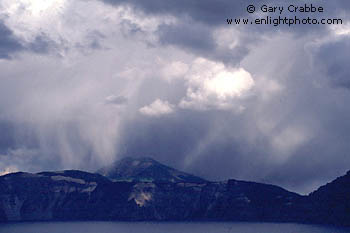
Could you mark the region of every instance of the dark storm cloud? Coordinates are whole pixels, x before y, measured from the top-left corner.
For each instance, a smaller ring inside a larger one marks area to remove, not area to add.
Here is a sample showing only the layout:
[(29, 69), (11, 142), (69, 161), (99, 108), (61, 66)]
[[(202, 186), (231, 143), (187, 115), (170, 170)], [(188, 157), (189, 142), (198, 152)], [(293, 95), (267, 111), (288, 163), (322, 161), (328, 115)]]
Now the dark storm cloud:
[(39, 35), (41, 36), (37, 36), (33, 42), (29, 43), (27, 47), (28, 47), (29, 50), (34, 52), (37, 53), (45, 54), (48, 53), (51, 48), (55, 47), (55, 43), (49, 39), (46, 35)]
[(23, 48), (23, 47), (15, 37), (10, 29), (0, 20), (0, 59), (10, 59), (12, 54), (25, 48)]
[(319, 65), (320, 69), (324, 70), (331, 84), (336, 87), (342, 87), (350, 89), (350, 71), (349, 67), (350, 55), (350, 37), (345, 35), (342, 39), (325, 44), (320, 47), (315, 55), (315, 61), (317, 65)]
[[(191, 0), (182, 1), (158, 0), (145, 1), (139, 0), (125, 1), (127, 0), (100, 0), (113, 5), (126, 5), (137, 9), (148, 15), (171, 15), (177, 18), (177, 22), (173, 24), (160, 25), (157, 31), (159, 42), (163, 45), (175, 45), (196, 55), (206, 57), (215, 60), (221, 61), (230, 66), (236, 66), (249, 52), (248, 48), (261, 42), (261, 36), (264, 35), (268, 36), (277, 33), (291, 33), (297, 38), (311, 35), (317, 37), (321, 37), (329, 32), (327, 25), (281, 25), (276, 26), (270, 25), (228, 25), (225, 19), (236, 18), (249, 18), (253, 20), (257, 18), (269, 16), (274, 19), (280, 15), (277, 13), (269, 13), (266, 15), (248, 14), (246, 9), (249, 4), (254, 4), (259, 13), (262, 5), (266, 5), (270, 7), (283, 6), (284, 10), (282, 17), (292, 18), (296, 17), (301, 20), (308, 17), (319, 20), (331, 18), (339, 18), (345, 21), (347, 20), (347, 14), (343, 14), (349, 5), (346, 1), (339, 0), (330, 2), (311, 1), (280, 1), (270, 0), (262, 2), (261, 1), (250, 3), (243, 0), (235, 1), (222, 0), (218, 1), (205, 0), (201, 1)], [(245, 35), (237, 35), (240, 40), (235, 48), (220, 48), (217, 43), (218, 35), (215, 35), (214, 30), (220, 28), (228, 29), (232, 28), (237, 29)], [(321, 6), (325, 11), (322, 13), (311, 13), (291, 12), (287, 11), (287, 7), (291, 4), (298, 6), (310, 5), (312, 3), (317, 7)]]
[[(179, 111), (174, 115), (155, 119), (143, 118), (135, 119), (126, 125), (122, 134), (123, 138), (121, 145), (120, 156), (150, 156), (166, 164), (211, 180), (222, 180), (231, 178), (276, 184), (293, 191), (307, 193), (315, 189), (319, 186), (343, 174), (348, 170), (350, 145), (348, 145), (350, 125), (346, 119), (350, 116), (350, 112), (339, 106), (329, 105), (326, 101), (328, 95), (324, 93), (324, 100), (317, 92), (307, 95), (303, 91), (311, 91), (307, 88), (294, 94), (301, 97), (283, 103), (289, 114), (279, 121), (275, 128), (276, 133), (275, 137), (279, 137), (279, 132), (283, 132), (291, 123), (307, 127), (319, 124), (323, 124), (308, 141), (286, 156), (283, 151), (271, 149), (271, 136), (261, 133), (256, 124), (256, 118), (252, 117), (257, 106), (253, 103), (243, 115), (233, 115), (229, 112), (215, 111), (198, 112), (194, 111)], [(265, 110), (274, 117), (273, 110), (276, 115), (282, 115), (281, 106), (275, 106), (275, 108)], [(289, 141), (289, 137), (281, 140)], [(330, 101), (337, 101), (338, 97)], [(304, 99), (311, 98), (310, 102)], [(250, 137), (254, 138), (251, 142)]]
[(36, 134), (33, 128), (27, 126), (27, 124), (23, 124), (16, 122), (12, 120), (0, 119), (0, 174), (8, 169), (13, 172), (15, 172), (19, 170), (24, 171), (38, 171), (42, 169), (42, 167), (51, 168), (55, 167), (56, 160), (57, 159), (53, 157), (48, 159), (47, 155), (43, 154), (39, 151), (39, 142)]
[(225, 48), (223, 49), (219, 48), (216, 42), (211, 28), (203, 24), (190, 21), (191, 22), (180, 22), (179, 24), (171, 25), (161, 25), (158, 30), (157, 33), (159, 37), (159, 42), (163, 45), (174, 45), (186, 50), (190, 51), (195, 54), (199, 56), (207, 57), (213, 60), (225, 62), (223, 63), (228, 64), (234, 65), (238, 63), (247, 55), (249, 51), (247, 47), (248, 43), (254, 43), (256, 39), (247, 39), (246, 44), (242, 45), (241, 44), (234, 48), (230, 49)]
[[(211, 180), (222, 180), (230, 178), (267, 182), (280, 185), (293, 191), (307, 192), (349, 170), (350, 111), (348, 106), (350, 82), (348, 65), (350, 48), (348, 36), (326, 43), (331, 32), (327, 26), (291, 26), (275, 27), (268, 25), (237, 27), (227, 25), (225, 18), (248, 17), (245, 8), (249, 3), (245, 1), (181, 0), (103, 0), (112, 5), (127, 5), (142, 12), (132, 12), (131, 17), (116, 24), (108, 6), (105, 14), (113, 20), (90, 20), (107, 23), (105, 29), (82, 35), (82, 40), (72, 32), (84, 32), (84, 27), (80, 30), (80, 17), (74, 17), (74, 26), (65, 18), (61, 20), (63, 32), (52, 33), (56, 43), (61, 43), (60, 33), (65, 35), (62, 44), (56, 44), (50, 40), (50, 35), (41, 34), (30, 44), (25, 44), (14, 37), (10, 29), (0, 22), (0, 57), (8, 58), (15, 52), (26, 51), (28, 56), (14, 65), (2, 63), (0, 107), (10, 113), (8, 119), (0, 120), (0, 152), (3, 158), (0, 162), (0, 169), (15, 165), (22, 170), (60, 169), (65, 168), (94, 169), (122, 156), (150, 156), (164, 163)], [(170, 73), (180, 74), (168, 80), (163, 68), (174, 62), (182, 61), (190, 70), (196, 57), (207, 57), (213, 62), (223, 62), (227, 65), (242, 67), (252, 75), (256, 88), (247, 100), (236, 100), (246, 109), (240, 114), (215, 109), (199, 111), (192, 109), (181, 109), (178, 103), (187, 96), (190, 81), (183, 78), (182, 67), (170, 67)], [(174, 107), (174, 112), (154, 118), (140, 114), (140, 108), (148, 106), (158, 99), (169, 102)], [(315, 14), (315, 17), (347, 17), (340, 14), (350, 8), (348, 1), (312, 1), (323, 5), (325, 14)], [(153, 24), (141, 17), (171, 15), (176, 17), (175, 22), (162, 24), (153, 32)], [(64, 51), (62, 57), (57, 57), (50, 61), (52, 53), (57, 46)], [(319, 40), (324, 44), (308, 52), (309, 44)], [(142, 43), (151, 34), (153, 45), (144, 49)], [(326, 76), (332, 85), (323, 85), (320, 74)], [(228, 37), (219, 43), (221, 28)], [(284, 1), (283, 6), (291, 2), (302, 4), (307, 1)], [(42, 54), (34, 59), (30, 58), (30, 52)], [(118, 94), (106, 97), (106, 93), (123, 93), (127, 98)], [(309, 64), (309, 57), (314, 59), (315, 66)], [(152, 28), (143, 30), (143, 23)], [(101, 23), (96, 23), (95, 27), (100, 30)], [(269, 81), (275, 81), (275, 85), (269, 86)], [(94, 51), (88, 53), (84, 52), (86, 48)], [(260, 4), (273, 2), (255, 1)], [(277, 93), (269, 96), (271, 90)], [(106, 7), (103, 3), (96, 7)], [(274, 4), (282, 5), (280, 0)], [(99, 8), (96, 12), (105, 12)], [(126, 38), (117, 38), (121, 34)]]
[[(258, 12), (261, 8), (264, 5), (272, 7), (279, 6), (283, 6), (285, 9), (283, 16), (296, 16), (300, 17), (305, 16), (309, 16), (313, 18), (319, 18), (331, 16), (335, 17), (348, 16), (341, 13), (346, 11), (350, 6), (349, 2), (345, 0), (325, 1), (320, 2), (319, 0), (307, 1), (297, 1), (293, 0), (289, 1), (284, 1), (268, 0), (263, 2), (257, 1), (253, 2), (249, 2), (242, 0), (233, 1), (225, 0), (214, 1), (210, 0), (204, 0), (200, 1), (194, 0), (182, 0), (178, 1), (164, 0), (152, 0), (148, 1), (136, 0), (100, 0), (113, 5), (125, 5), (132, 6), (148, 14), (169, 14), (177, 17), (181, 20), (189, 18), (210, 26), (227, 26), (226, 19), (243, 16), (245, 17), (254, 16), (254, 14), (248, 14), (246, 9), (249, 4), (254, 4)], [(321, 13), (316, 13), (312, 14), (308, 13), (292, 12), (287, 12), (287, 7), (292, 4), (296, 6), (304, 6), (304, 4), (312, 4), (317, 7), (321, 6), (325, 10)], [(298, 30), (311, 27), (302, 26), (304, 27), (294, 27), (294, 30)], [(261, 31), (268, 30), (275, 27), (265, 28)], [(254, 30), (261, 28), (261, 24), (259, 27), (254, 27)], [(321, 29), (323, 26), (312, 26)], [(269, 16), (275, 16), (273, 13)], [(289, 26), (284, 28), (288, 30)]]
[(38, 36), (31, 42), (25, 42), (15, 36), (11, 30), (0, 20), (0, 59), (11, 59), (12, 55), (17, 52), (21, 52), (26, 51), (42, 54), (46, 54), (50, 52), (50, 50), (56, 47), (56, 45), (48, 36), (43, 34)]
[(204, 52), (208, 51), (212, 51), (216, 48), (215, 42), (211, 35), (211, 30), (203, 25), (197, 25), (194, 27), (187, 23), (181, 23), (183, 24), (171, 25), (162, 25), (159, 29), (160, 42), (164, 44), (172, 44), (177, 45), (181, 47), (195, 51)]
[[(267, 158), (268, 154), (267, 150), (268, 144), (267, 138), (260, 135), (255, 145), (252, 145), (244, 139), (246, 135), (245, 131), (249, 130), (251, 124), (242, 116), (233, 116), (228, 112), (224, 112), (210, 111), (205, 113), (192, 111), (182, 111), (171, 117), (165, 117), (161, 119), (141, 119), (131, 122), (124, 129), (121, 156), (150, 156), (164, 163), (197, 175), (213, 181), (223, 180), (232, 178), (259, 181), (263, 181), (268, 169), (273, 170), (273, 166)], [(278, 180), (272, 179), (268, 181), (276, 184)], [(286, 186), (285, 182), (279, 182), (280, 185)], [(292, 187), (287, 185), (288, 188)]]
[(10, 150), (15, 150), (19, 148), (35, 149), (39, 147), (39, 142), (34, 128), (22, 123), (14, 121), (10, 119), (0, 119), (0, 155), (8, 155)]
[[(173, 115), (155, 119), (140, 118), (128, 123), (124, 129), (121, 156), (150, 156), (162, 162), (201, 176), (211, 180), (219, 180), (231, 178), (278, 184), (293, 191), (307, 193), (343, 174), (349, 169), (350, 159), (349, 155), (350, 125), (348, 119), (350, 115), (350, 110), (346, 106), (350, 94), (346, 91), (340, 92), (327, 84), (323, 85), (318, 73), (322, 73), (334, 64), (342, 64), (341, 74), (347, 73), (348, 68), (346, 67), (348, 44), (345, 37), (337, 42), (326, 42), (318, 49), (311, 51), (312, 56), (319, 62), (317, 66), (312, 65), (304, 48), (304, 42), (299, 44), (290, 44), (291, 38), (274, 42), (273, 48), (286, 45), (291, 46), (291, 50), (282, 51), (266, 49), (268, 60), (246, 69), (258, 75), (265, 70), (265, 65), (270, 66), (275, 63), (277, 68), (269, 67), (273, 73), (263, 74), (271, 78), (276, 78), (285, 88), (282, 93), (266, 102), (260, 99), (259, 95), (247, 103), (245, 112), (237, 115), (223, 111), (208, 111), (200, 112), (189, 110), (179, 110)], [(260, 121), (273, 122), (272, 132), (264, 133), (258, 125)], [(300, 145), (293, 146), (294, 140), (301, 140)], [(289, 67), (289, 71), (285, 73), (281, 72), (285, 67)], [(334, 53), (325, 49), (334, 49)], [(172, 98), (173, 103), (179, 102)], [(161, 89), (166, 92), (166, 86)], [(336, 77), (329, 74), (329, 78)]]
[[(271, 183), (278, 183), (292, 190), (296, 190), (312, 191), (311, 186), (315, 188), (320, 185), (328, 182), (335, 178), (345, 174), (346, 171), (350, 170), (350, 161), (349, 156), (350, 146), (348, 142), (350, 138), (349, 132), (350, 125), (346, 119), (350, 116), (350, 111), (345, 109), (340, 105), (328, 105), (326, 98), (333, 94), (329, 93), (325, 94), (324, 100), (320, 95), (314, 93), (313, 101), (316, 105), (315, 97), (320, 98), (319, 103), (320, 107), (311, 107), (312, 103), (301, 105), (298, 111), (304, 115), (314, 118), (313, 122), (317, 124), (323, 124), (317, 130), (317, 134), (312, 137), (308, 142), (298, 148), (288, 160), (284, 163), (274, 167), (270, 171), (261, 181)], [(346, 104), (342, 98), (337, 98), (330, 101), (338, 101), (343, 104)], [(304, 99), (309, 97), (304, 95)], [(310, 125), (314, 124), (311, 121)]]
[(15, 135), (14, 126), (11, 124), (7, 122), (1, 122), (0, 120), (0, 155), (4, 154), (7, 152), (8, 148), (14, 145), (15, 143)]
[(143, 154), (153, 156), (162, 161), (168, 161), (173, 164), (181, 165), (186, 156), (193, 148), (193, 146), (201, 140), (203, 135), (207, 134), (211, 123), (208, 119), (210, 119), (210, 114), (201, 114), (195, 115), (185, 112), (177, 118), (170, 116), (161, 119), (147, 118), (140, 118), (137, 120), (126, 125), (124, 132), (125, 136), (122, 143), (124, 147), (123, 154), (134, 156), (143, 156)]
[(131, 6), (147, 14), (154, 15), (171, 15), (176, 17), (178, 21), (176, 24), (162, 25), (158, 28), (157, 33), (160, 43), (164, 45), (174, 45), (186, 50), (190, 51), (196, 55), (210, 58), (214, 60), (219, 60), (232, 65), (236, 65), (248, 53), (247, 44), (249, 40), (252, 44), (256, 39), (248, 39), (246, 45), (238, 45), (238, 48), (220, 50), (217, 46), (213, 33), (213, 29), (219, 26), (227, 26), (226, 19), (236, 16), (247, 15), (245, 9), (247, 2), (242, 0), (236, 1), (226, 1), (228, 0), (213, 1), (209, 0), (199, 1), (188, 0), (184, 1), (162, 1), (158, 0), (144, 1), (140, 1), (136, 0), (132, 1), (116, 0), (103, 0), (104, 2), (115, 5), (126, 5)]
[[(230, 114), (224, 112), (220, 114), (214, 111), (210, 112), (202, 113), (191, 111), (182, 111), (174, 116), (167, 116), (160, 119), (141, 119), (131, 122), (124, 129), (122, 144), (121, 156), (136, 156), (134, 157), (150, 156), (166, 164), (211, 180), (221, 180), (234, 177), (237, 178), (242, 177), (249, 172), (253, 172), (256, 167), (252, 165), (250, 158), (243, 155), (247, 152), (239, 141), (235, 141), (230, 138), (225, 139), (222, 131), (222, 135), (210, 135), (216, 131), (215, 120), (225, 121)], [(232, 122), (227, 122), (227, 124), (232, 124)], [(204, 148), (200, 148), (202, 143)]]
[[(196, 22), (211, 27), (209, 28), (224, 26), (230, 27), (225, 20), (232, 18), (250, 18), (255, 20), (257, 18), (266, 18), (266, 16), (271, 16), (271, 18), (278, 18), (279, 13), (275, 12), (268, 12), (268, 15), (247, 14), (247, 5), (252, 4), (255, 6), (256, 12), (261, 13), (262, 6), (273, 7), (284, 7), (284, 11), (281, 15), (282, 17), (292, 18), (296, 17), (300, 19), (310, 17), (311, 19), (334, 18), (339, 18), (346, 20), (349, 18), (346, 12), (350, 5), (347, 1), (343, 0), (327, 1), (311, 0), (313, 1), (297, 1), (293, 0), (285, 1), (268, 0), (263, 2), (257, 1), (253, 2), (249, 2), (242, 0), (235, 1), (223, 0), (218, 1), (206, 0), (199, 1), (193, 0), (183, 0), (179, 1), (163, 0), (152, 0), (148, 1), (136, 0), (126, 1), (128, 0), (100, 0), (113, 5), (124, 5), (131, 6), (149, 15), (170, 15), (174, 16), (182, 23), (186, 23), (194, 29), (199, 26)], [(326, 25), (307, 25), (280, 25), (277, 27), (270, 25), (245, 25), (244, 29), (250, 31), (258, 31), (261, 33), (286, 31), (300, 35), (317, 31), (323, 31), (327, 30)], [(315, 8), (322, 7), (324, 12), (313, 12), (307, 13), (293, 10), (291, 11), (287, 10), (289, 5), (300, 7), (311, 6), (312, 3)], [(188, 19), (194, 20), (192, 22)]]
[[(165, 0), (151, 0), (147, 1), (137, 0), (100, 0), (113, 5), (127, 5), (132, 6), (148, 14), (171, 14), (180, 18), (189, 17), (196, 21), (198, 21), (208, 25), (215, 26), (226, 24), (226, 19), (234, 17), (244, 16), (248, 16), (246, 9), (249, 4), (253, 4), (259, 12), (263, 5), (274, 7), (275, 6), (283, 6), (287, 12), (287, 7), (292, 4), (292, 5), (300, 7), (306, 4), (310, 6), (311, 2), (315, 7), (323, 7), (323, 12), (311, 14), (310, 13), (288, 12), (287, 16), (310, 16), (318, 18), (327, 16), (340, 17), (341, 13), (345, 13), (350, 7), (349, 2), (345, 0), (325, 1), (314, 0), (308, 1), (294, 1), (296, 0), (284, 1), (268, 0), (263, 2), (259, 1), (249, 2), (242, 0), (233, 1), (225, 0), (214, 1), (210, 0), (204, 0), (200, 1), (192, 0), (181, 0), (177, 1)], [(343, 14), (341, 15), (346, 17), (348, 16)]]
[(230, 1), (224, 0), (213, 1), (211, 0), (203, 0), (199, 1), (193, 0), (181, 0), (177, 1), (165, 0), (148, 0), (150, 1), (134, 0), (129, 1), (127, 0), (102, 0), (105, 2), (110, 4), (121, 5), (130, 5), (149, 14), (169, 14), (174, 15), (180, 17), (189, 17), (195, 20), (195, 21), (199, 21), (209, 25), (214, 25), (223, 24), (225, 19), (228, 17), (232, 17), (232, 15), (240, 15), (246, 13), (242, 10), (246, 6), (247, 2), (243, 0)]

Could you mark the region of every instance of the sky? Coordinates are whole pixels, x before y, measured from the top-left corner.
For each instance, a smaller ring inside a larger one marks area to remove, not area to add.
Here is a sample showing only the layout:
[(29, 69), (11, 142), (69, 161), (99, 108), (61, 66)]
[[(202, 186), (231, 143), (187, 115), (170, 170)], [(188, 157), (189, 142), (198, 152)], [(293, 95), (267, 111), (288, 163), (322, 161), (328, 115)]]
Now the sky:
[[(240, 179), (279, 185), (289, 190), (306, 194), (350, 170), (350, 67), (350, 2), (346, 0), (266, 0), (262, 1), (228, 0), (44, 0), (0, 0), (0, 174), (18, 171), (38, 172), (45, 170), (78, 169), (93, 171), (125, 156), (151, 157), (165, 164), (210, 180)], [(261, 25), (253, 23), (246, 25), (227, 24), (227, 19), (248, 19), (252, 21), (267, 17), (274, 19), (280, 17), (321, 20), (326, 19), (342, 19), (342, 24)], [(323, 7), (323, 12), (289, 12), (306, 6)], [(253, 4), (256, 13), (247, 13), (247, 6)], [(264, 12), (267, 6), (270, 10), (283, 8), (283, 12)]]

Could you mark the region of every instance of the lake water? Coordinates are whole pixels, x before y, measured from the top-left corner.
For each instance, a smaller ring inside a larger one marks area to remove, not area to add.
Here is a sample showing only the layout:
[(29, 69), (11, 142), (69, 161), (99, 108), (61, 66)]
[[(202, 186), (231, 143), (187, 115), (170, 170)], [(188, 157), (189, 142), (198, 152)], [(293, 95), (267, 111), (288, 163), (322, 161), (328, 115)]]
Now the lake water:
[(46, 223), (20, 223), (0, 224), (0, 233), (337, 233), (350, 232), (350, 228), (340, 228), (324, 226), (295, 224), (265, 223), (131, 223), (109, 222), (52, 222)]

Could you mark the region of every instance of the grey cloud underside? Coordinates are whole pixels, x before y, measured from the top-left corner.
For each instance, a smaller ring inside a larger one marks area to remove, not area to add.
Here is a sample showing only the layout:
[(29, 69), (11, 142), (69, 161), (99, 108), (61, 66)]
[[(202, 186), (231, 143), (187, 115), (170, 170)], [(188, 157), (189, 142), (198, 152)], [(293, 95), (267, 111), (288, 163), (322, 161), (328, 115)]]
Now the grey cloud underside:
[(55, 42), (51, 41), (48, 36), (43, 34), (44, 35), (37, 36), (34, 41), (30, 43), (27, 45), (26, 46), (27, 49), (33, 52), (41, 54), (46, 54), (48, 53), (57, 46)]
[[(250, 37), (240, 38), (245, 41), (244, 45), (240, 44), (236, 47), (232, 49), (219, 49), (213, 35), (213, 29), (223, 26), (227, 27), (226, 19), (245, 15), (246, 1), (241, 0), (237, 1), (225, 1), (227, 0), (214, 1), (207, 0), (201, 1), (163, 1), (153, 0), (145, 2), (136, 0), (134, 1), (102, 0), (105, 2), (114, 5), (125, 5), (133, 7), (149, 15), (171, 15), (176, 17), (178, 21), (176, 24), (164, 25), (160, 25), (156, 33), (158, 37), (159, 41), (162, 45), (174, 45), (197, 55), (224, 62), (226, 64), (236, 66), (249, 52), (247, 47), (251, 44), (259, 42), (255, 30), (259, 30), (259, 34), (266, 29), (260, 30), (261, 27), (248, 27), (244, 30), (250, 31)], [(137, 28), (133, 30), (141, 30)]]
[(11, 59), (15, 53), (26, 51), (32, 52), (40, 54), (46, 54), (57, 46), (47, 35), (43, 34), (38, 36), (31, 42), (25, 42), (18, 38), (14, 35), (10, 28), (9, 28), (0, 20), (0, 59)]
[[(280, 25), (276, 27), (271, 25), (246, 25), (237, 27), (236, 25), (227, 25), (226, 18), (249, 18), (253, 20), (256, 18), (266, 18), (267, 15), (259, 16), (255, 14), (247, 14), (246, 7), (250, 4), (243, 0), (235, 1), (229, 1), (225, 0), (215, 1), (207, 0), (201, 1), (191, 0), (187, 1), (153, 0), (149, 1), (135, 0), (130, 1), (120, 0), (100, 0), (116, 6), (122, 5), (130, 6), (141, 11), (147, 15), (172, 15), (177, 19), (177, 23), (168, 25), (160, 25), (157, 31), (157, 35), (160, 43), (164, 45), (174, 45), (198, 55), (212, 59), (221, 61), (228, 65), (235, 66), (249, 53), (249, 47), (253, 46), (260, 43), (262, 34), (268, 36), (272, 33), (291, 33), (297, 38), (311, 35), (315, 37), (321, 37), (329, 32), (329, 28), (325, 25)], [(345, 23), (348, 19), (346, 11), (350, 5), (344, 1), (339, 0), (330, 2), (308, 1), (299, 1), (283, 2), (270, 0), (265, 2), (253, 2), (259, 12), (262, 5), (266, 5), (271, 7), (282, 6), (285, 8), (282, 17), (292, 18), (296, 17), (300, 19), (311, 17), (319, 20), (323, 18), (341, 18)], [(213, 30), (218, 28), (237, 28), (245, 34), (237, 37), (245, 43), (240, 43), (234, 48), (219, 48), (214, 38)], [(286, 8), (291, 4), (298, 6), (302, 6), (306, 3), (308, 4), (312, 3), (316, 6), (321, 6), (325, 9), (323, 13), (312, 13), (288, 12)], [(272, 19), (278, 17), (279, 13), (269, 13)], [(141, 30), (136, 28), (133, 30)]]
[(133, 0), (129, 1), (123, 0), (102, 0), (105, 2), (110, 4), (119, 5), (130, 5), (149, 14), (168, 14), (175, 15), (180, 17), (192, 17), (195, 21), (199, 21), (212, 26), (222, 24), (224, 19), (233, 15), (238, 15), (243, 13), (241, 9), (246, 5), (246, 1), (241, 0), (235, 1), (220, 0), (216, 1), (206, 0), (199, 1), (191, 0), (183, 0), (177, 1), (165, 0), (149, 0), (151, 1)]
[(12, 54), (23, 49), (23, 47), (14, 36), (11, 30), (1, 21), (0, 22), (0, 59), (7, 59), (11, 58)]
[(0, 156), (4, 156), (8, 154), (9, 151), (24, 147), (29, 149), (32, 148), (38, 148), (39, 144), (37, 140), (36, 135), (34, 129), (26, 124), (5, 119), (1, 119), (0, 122)]
[(348, 36), (344, 36), (343, 38), (337, 41), (329, 43), (323, 45), (319, 48), (315, 57), (315, 62), (321, 69), (325, 71), (330, 82), (330, 84), (336, 87), (342, 87), (350, 89), (350, 74), (349, 63), (350, 45), (350, 41)]
[[(100, 0), (113, 5), (124, 5), (131, 6), (148, 14), (153, 15), (172, 15), (176, 17), (181, 21), (191, 18), (193, 21), (202, 23), (211, 27), (223, 26), (227, 26), (226, 19), (238, 17), (247, 18), (251, 17), (254, 19), (259, 16), (247, 13), (246, 9), (249, 4), (253, 4), (256, 8), (257, 13), (261, 11), (262, 6), (273, 7), (284, 6), (284, 13), (280, 16), (304, 18), (308, 16), (319, 19), (328, 17), (337, 18), (348, 19), (347, 11), (350, 7), (350, 5), (347, 1), (341, 0), (322, 2), (317, 0), (307, 1), (293, 1), (283, 2), (274, 0), (270, 0), (262, 2), (248, 2), (243, 0), (233, 1), (222, 0), (218, 1), (204, 0), (203, 1), (189, 0), (174, 1), (168, 0), (149, 0), (151, 1), (133, 0), (129, 1), (125, 0)], [(317, 7), (323, 7), (323, 13), (312, 13), (290, 12), (286, 9), (291, 4), (295, 6), (303, 6), (312, 4)], [(292, 32), (289, 26), (274, 27), (258, 25), (254, 26), (249, 25), (245, 26), (249, 30), (256, 30), (263, 32), (281, 30), (285, 30)], [(322, 30), (326, 27), (317, 25), (304, 26), (300, 27), (293, 27), (293, 31), (294, 33), (299, 31), (306, 32)], [(280, 13), (270, 13), (269, 16), (278, 17)]]
[(226, 64), (237, 64), (247, 55), (249, 51), (247, 45), (239, 45), (232, 49), (219, 49), (213, 37), (212, 29), (205, 25), (199, 23), (193, 22), (184, 22), (174, 25), (163, 25), (158, 29), (157, 33), (159, 37), (159, 42), (164, 45), (174, 45), (189, 51), (200, 56), (204, 56), (214, 60), (218, 60), (223, 62)]
[(10, 146), (14, 145), (15, 143), (15, 134), (13, 125), (10, 124), (5, 122), (0, 122), (0, 132), (2, 132), (0, 135), (0, 154), (5, 154)]
[[(233, 1), (221, 0), (217, 1), (207, 0), (198, 1), (194, 0), (182, 0), (178, 1), (164, 0), (152, 0), (148, 1), (136, 0), (100, 0), (113, 5), (125, 5), (132, 6), (148, 14), (170, 14), (179, 17), (179, 19), (189, 17), (196, 21), (203, 23), (210, 26), (221, 26), (225, 24), (227, 18), (244, 16), (246, 17), (250, 15), (247, 14), (246, 7), (250, 4), (254, 4), (258, 12), (263, 5), (274, 7), (275, 6), (283, 6), (286, 13), (288, 5), (292, 4), (296, 6), (302, 6), (305, 4), (313, 4), (316, 6), (320, 6), (324, 8), (324, 12), (310, 15), (310, 14), (305, 15), (320, 18), (330, 16), (336, 17), (341, 15), (347, 17), (345, 13), (350, 8), (350, 4), (346, 1), (340, 0), (321, 2), (317, 0), (307, 1), (293, 1), (283, 2), (274, 0), (249, 2), (242, 0)], [(299, 13), (291, 12), (285, 15), (288, 16), (305, 16), (304, 13)]]
[(189, 48), (195, 51), (211, 51), (215, 49), (214, 39), (210, 36), (211, 30), (204, 26), (200, 25), (194, 27), (186, 23), (179, 25), (165, 25), (160, 27), (159, 30), (160, 41), (165, 44), (174, 44), (178, 45), (182, 47)]

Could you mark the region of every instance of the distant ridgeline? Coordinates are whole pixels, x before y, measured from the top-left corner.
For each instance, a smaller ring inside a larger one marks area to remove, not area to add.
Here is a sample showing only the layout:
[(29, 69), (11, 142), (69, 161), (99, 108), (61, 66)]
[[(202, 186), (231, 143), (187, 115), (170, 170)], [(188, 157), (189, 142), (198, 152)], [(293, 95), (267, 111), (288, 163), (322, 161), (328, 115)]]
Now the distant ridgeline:
[(149, 220), (164, 221), (259, 221), (292, 222), (346, 225), (350, 225), (350, 173), (347, 174), (320, 188), (309, 195), (303, 196), (286, 190), (277, 186), (251, 182), (232, 180), (217, 182), (211, 182), (164, 165), (150, 158), (135, 159), (131, 158), (126, 158), (100, 170), (96, 174), (75, 170), (52, 172), (43, 172), (35, 174), (19, 172), (5, 175), (0, 177), (0, 221), (4, 222), (11, 221), (113, 220), (120, 221), (145, 221)]

